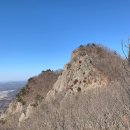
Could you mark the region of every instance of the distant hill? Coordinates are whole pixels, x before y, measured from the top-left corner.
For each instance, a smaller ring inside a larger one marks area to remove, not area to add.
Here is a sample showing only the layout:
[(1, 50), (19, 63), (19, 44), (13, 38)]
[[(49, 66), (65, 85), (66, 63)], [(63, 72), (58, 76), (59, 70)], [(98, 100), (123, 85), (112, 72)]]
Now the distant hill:
[(0, 120), (0, 130), (65, 130), (130, 130), (130, 77), (128, 74), (130, 69), (128, 65), (126, 60), (122, 59), (118, 54), (111, 50), (99, 45), (92, 43), (93, 44), (82, 45), (73, 51), (71, 57), (70, 61), (65, 65), (63, 71), (54, 72), (50, 70), (44, 71), (37, 76), (29, 79), (27, 84), (18, 92), (14, 101), (10, 103), (9, 107), (4, 114), (1, 115)]
[(24, 86), (26, 83), (26, 81), (15, 81), (13, 82), (0, 82), (0, 91), (8, 90), (12, 90), (13, 89), (14, 90), (15, 88), (15, 90), (20, 88)]
[(26, 82), (27, 81), (18, 81), (16, 82), (8, 82), (0, 83), (0, 112), (1, 112), (7, 108), (9, 104), (15, 97), (15, 96), (22, 87), (25, 86)]

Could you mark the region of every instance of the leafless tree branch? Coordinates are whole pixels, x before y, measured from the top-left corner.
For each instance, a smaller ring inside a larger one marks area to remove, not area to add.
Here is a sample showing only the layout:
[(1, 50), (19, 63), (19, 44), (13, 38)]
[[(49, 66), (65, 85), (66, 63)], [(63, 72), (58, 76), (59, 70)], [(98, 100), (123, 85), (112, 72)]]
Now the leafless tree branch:
[(128, 60), (128, 58), (124, 50), (124, 46), (123, 39), (121, 43), (122, 47), (122, 51), (126, 59)]

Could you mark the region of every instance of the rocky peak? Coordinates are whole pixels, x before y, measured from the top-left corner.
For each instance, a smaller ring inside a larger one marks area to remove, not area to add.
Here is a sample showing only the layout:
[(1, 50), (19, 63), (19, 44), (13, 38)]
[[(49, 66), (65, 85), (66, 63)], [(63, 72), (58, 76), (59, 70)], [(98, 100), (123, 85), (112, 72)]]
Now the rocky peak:
[[(95, 89), (99, 87), (104, 87), (107, 85), (108, 81), (107, 77), (104, 73), (100, 71), (94, 66), (94, 62), (96, 62), (92, 59), (93, 58), (86, 53), (88, 52), (87, 50), (88, 48), (81, 46), (81, 47), (73, 51), (70, 62), (68, 63), (64, 66), (64, 70), (62, 74), (58, 79), (54, 85), (53, 89), (47, 94), (47, 99), (56, 99), (56, 98), (60, 93), (61, 95), (61, 100), (65, 96), (69, 94), (73, 94), (81, 92), (84, 93), (89, 90), (91, 89)], [(95, 46), (92, 46), (94, 50), (95, 48)]]

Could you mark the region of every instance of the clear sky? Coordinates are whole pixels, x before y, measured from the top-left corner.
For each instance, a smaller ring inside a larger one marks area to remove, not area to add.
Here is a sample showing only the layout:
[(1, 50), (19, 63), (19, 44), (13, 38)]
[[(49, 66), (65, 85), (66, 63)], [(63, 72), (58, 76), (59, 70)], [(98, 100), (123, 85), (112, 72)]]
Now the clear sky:
[(95, 42), (100, 43), (104, 45), (121, 53), (121, 47), (120, 43), (122, 39), (126, 40), (130, 34), (130, 0), (0, 0), (0, 81), (9, 81), (24, 80), (31, 76), (36, 75), (42, 71), (48, 68), (53, 69), (63, 68), (64, 64), (69, 61), (72, 50), (77, 47), (81, 44), (85, 44), (89, 42)]

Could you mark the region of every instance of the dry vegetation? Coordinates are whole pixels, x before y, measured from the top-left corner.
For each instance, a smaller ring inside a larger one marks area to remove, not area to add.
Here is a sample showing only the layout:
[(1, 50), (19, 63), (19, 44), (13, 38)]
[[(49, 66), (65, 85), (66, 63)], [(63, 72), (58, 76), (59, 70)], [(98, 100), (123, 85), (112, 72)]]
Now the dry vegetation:
[(36, 77), (31, 77), (33, 78), (28, 79), (28, 84), (20, 90), (20, 91), (16, 96), (17, 101), (19, 101), (23, 103), (24, 101), (24, 106), (27, 102), (27, 104), (31, 102), (33, 98), (34, 99), (37, 100), (44, 99), (44, 98), (50, 89), (52, 89), (53, 84), (55, 83), (58, 77), (61, 73), (61, 72), (56, 73), (56, 72), (49, 70), (45, 70), (47, 71), (42, 71), (42, 73)]
[[(86, 79), (81, 82), (77, 79), (73, 79), (73, 85), (71, 85), (67, 91), (73, 92), (73, 90), (76, 85), (80, 85), (77, 89), (77, 93), (69, 93), (65, 94), (62, 90), (54, 100), (50, 102), (46, 101), (46, 96), (49, 91), (54, 89), (53, 85), (56, 81), (61, 73), (56, 73), (50, 70), (42, 73), (37, 77), (30, 79), (28, 85), (20, 91), (20, 92), (17, 96), (21, 98), (25, 103), (24, 108), (30, 103), (35, 100), (41, 102), (37, 105), (35, 101), (31, 105), (35, 108), (33, 112), (29, 118), (24, 122), (18, 126), (18, 121), (20, 114), (16, 114), (9, 117), (6, 123), (2, 121), (0, 130), (130, 130), (130, 88), (129, 83), (130, 79), (126, 72), (126, 69), (124, 69), (124, 64), (127, 69), (128, 67), (125, 60), (124, 60), (115, 52), (105, 48), (99, 45), (93, 44), (89, 44), (85, 46), (80, 46), (78, 49), (74, 50), (73, 54), (74, 65), (78, 60), (79, 67), (81, 67), (82, 62), (76, 57), (83, 57), (87, 54), (91, 60), (89, 60), (90, 64), (97, 70), (107, 78), (109, 82), (106, 87), (99, 87), (92, 89), (90, 89), (85, 93), (82, 92), (82, 85), (86, 84)], [(70, 62), (67, 67), (67, 70), (71, 69), (72, 64)], [(91, 78), (97, 75), (95, 74), (91, 74)], [(83, 72), (83, 76), (85, 76), (86, 72)], [(59, 93), (56, 90), (55, 89), (55, 93)]]
[[(82, 56), (86, 55), (86, 54), (92, 58), (92, 63), (98, 70), (102, 72), (110, 78), (110, 80), (113, 80), (113, 77), (116, 81), (116, 79), (120, 78), (121, 74), (122, 76), (123, 67), (123, 63), (126, 61), (122, 59), (116, 52), (104, 47), (100, 45), (97, 45), (93, 43), (91, 44), (87, 44), (86, 46), (80, 45), (79, 49), (78, 47), (78, 53), (80, 53), (78, 55)], [(75, 53), (75, 51), (77, 51), (76, 49), (73, 53)]]

